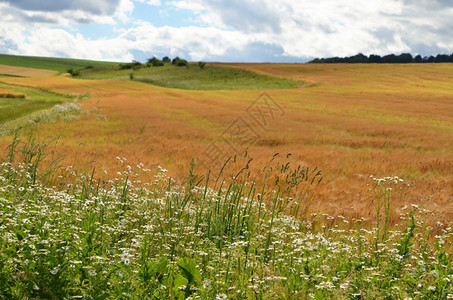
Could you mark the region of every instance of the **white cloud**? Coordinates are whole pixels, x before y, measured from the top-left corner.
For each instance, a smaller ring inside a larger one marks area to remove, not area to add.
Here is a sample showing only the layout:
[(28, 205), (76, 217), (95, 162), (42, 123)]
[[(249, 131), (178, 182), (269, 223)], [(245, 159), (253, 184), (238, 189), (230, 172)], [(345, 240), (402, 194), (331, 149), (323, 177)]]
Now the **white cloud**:
[(149, 0), (145, 2), (147, 3), (146, 4), (153, 6), (161, 6), (161, 1), (159, 0)]
[(435, 45), (447, 52), (452, 51), (453, 36), (447, 33), (453, 25), (453, 4), (447, 1), (418, 0), (414, 1), (386, 0), (375, 2), (364, 2), (360, 0), (339, 1), (335, 0), (310, 1), (306, 0), (295, 1), (291, 0), (251, 0), (247, 1), (231, 0), (187, 0), (171, 2), (173, 6), (194, 11), (208, 25), (220, 28), (231, 28), (239, 32), (244, 32), (263, 42), (280, 45), (287, 56), (305, 57), (343, 55), (352, 55), (358, 52), (384, 54), (391, 52), (417, 51), (416, 44)]
[(135, 0), (136, 2), (145, 3), (151, 6), (161, 6), (161, 1), (159, 0)]
[[(15, 54), (54, 56), (65, 56), (83, 58), (128, 61), (133, 60), (133, 53), (138, 51), (150, 56), (161, 53), (184, 56), (192, 60), (232, 60), (299, 61), (309, 57), (346, 56), (361, 52), (365, 54), (382, 54), (408, 52), (426, 54), (453, 53), (453, 37), (450, 33), (453, 23), (453, 4), (444, 0), (384, 0), (377, 2), (322, 0), (317, 1), (269, 0), (180, 0), (170, 1), (163, 5), (160, 0), (84, 0), (79, 2), (64, 0), (55, 8), (44, 10), (53, 1), (45, 0), (41, 6), (25, 7), (25, 3), (38, 2), (30, 0), (21, 0), (14, 3), (0, 0), (0, 52)], [(185, 10), (193, 15), (193, 26), (167, 26), (157, 27), (144, 20), (132, 20), (135, 1), (159, 7), (169, 13), (165, 17), (170, 19), (174, 10)], [(118, 35), (111, 39), (90, 40), (69, 29), (79, 23), (112, 24), (112, 31)]]

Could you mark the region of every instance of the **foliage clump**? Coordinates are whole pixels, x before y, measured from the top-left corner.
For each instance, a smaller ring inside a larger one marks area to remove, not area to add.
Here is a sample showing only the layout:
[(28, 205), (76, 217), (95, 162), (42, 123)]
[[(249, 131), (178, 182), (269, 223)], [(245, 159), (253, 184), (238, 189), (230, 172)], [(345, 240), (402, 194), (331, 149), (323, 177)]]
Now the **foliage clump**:
[(119, 69), (122, 70), (127, 70), (131, 69), (136, 70), (140, 69), (142, 66), (142, 64), (140, 62), (136, 61), (132, 61), (131, 63), (121, 64), (119, 65)]
[(151, 66), (155, 67), (164, 66), (164, 62), (159, 60), (158, 58), (154, 57), (150, 59), (148, 59), (148, 65)]
[(179, 58), (180, 57), (176, 57), (172, 60), (172, 64), (179, 67), (189, 67), (189, 64), (188, 64), (187, 60)]
[(72, 69), (68, 69), (67, 72), (67, 74), (68, 72), (71, 76), (76, 77), (80, 75), (80, 72), (71, 68)]

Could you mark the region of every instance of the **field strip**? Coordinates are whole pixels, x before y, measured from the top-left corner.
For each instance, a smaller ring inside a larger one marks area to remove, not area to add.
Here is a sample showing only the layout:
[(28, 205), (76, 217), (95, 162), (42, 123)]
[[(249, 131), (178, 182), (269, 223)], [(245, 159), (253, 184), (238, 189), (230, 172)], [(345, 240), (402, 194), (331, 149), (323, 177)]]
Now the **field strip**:
[(45, 77), (54, 76), (58, 74), (58, 72), (57, 71), (38, 69), (31, 68), (17, 67), (4, 65), (0, 65), (0, 74), (6, 75), (10, 75), (24, 77)]

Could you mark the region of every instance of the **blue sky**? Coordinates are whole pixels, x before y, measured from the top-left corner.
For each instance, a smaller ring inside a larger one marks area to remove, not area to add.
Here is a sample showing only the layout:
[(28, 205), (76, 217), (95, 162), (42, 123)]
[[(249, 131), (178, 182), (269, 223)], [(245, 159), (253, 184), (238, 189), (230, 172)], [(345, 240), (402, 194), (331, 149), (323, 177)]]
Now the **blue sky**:
[(0, 0), (0, 53), (24, 55), (51, 56), (120, 61), (144, 60), (153, 56), (180, 56), (192, 61), (259, 62), (304, 62), (315, 57), (344, 56), (356, 54), (360, 52), (368, 55), (410, 52), (414, 54), (428, 55), (453, 52), (453, 2), (445, 0), (385, 0), (370, 2), (359, 0), (297, 0), (77, 0)]

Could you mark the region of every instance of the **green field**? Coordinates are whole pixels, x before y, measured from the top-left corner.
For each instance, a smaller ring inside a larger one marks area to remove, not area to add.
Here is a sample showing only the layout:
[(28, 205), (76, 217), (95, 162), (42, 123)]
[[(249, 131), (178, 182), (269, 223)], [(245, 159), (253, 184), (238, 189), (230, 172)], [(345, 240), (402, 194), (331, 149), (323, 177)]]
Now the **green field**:
[(80, 78), (89, 79), (131, 80), (131, 75), (134, 80), (170, 88), (175, 88), (193, 90), (232, 90), (255, 89), (279, 89), (296, 88), (303, 84), (299, 81), (286, 78), (264, 75), (243, 69), (227, 67), (210, 66), (200, 69), (196, 64), (192, 64), (188, 67), (177, 67), (171, 64), (165, 64), (164, 66), (158, 67), (143, 67), (136, 70), (121, 70), (113, 67), (109, 68), (84, 70), (80, 72)]
[(0, 134), (10, 133), (17, 127), (25, 124), (30, 120), (43, 117), (36, 114), (38, 112), (50, 109), (55, 106), (61, 104), (74, 100), (74, 95), (65, 95), (52, 92), (37, 88), (27, 87), (8, 84), (0, 82), (0, 89), (7, 89), (13, 91), (15, 94), (1, 93), (0, 102)]
[[(167, 63), (161, 67), (142, 67), (138, 69), (120, 70), (120, 63), (60, 58), (32, 57), (23, 56), (3, 55), (0, 54), (0, 64), (12, 66), (52, 70), (64, 73), (71, 69), (80, 73), (74, 78), (93, 79), (130, 80), (132, 75), (134, 81), (135, 80), (160, 86), (174, 88), (193, 90), (218, 90), (271, 89), (281, 89), (296, 88), (302, 86), (303, 82), (287, 78), (273, 76), (260, 74), (247, 70), (237, 68), (213, 66), (208, 65), (204, 69), (200, 69), (197, 64), (189, 64), (189, 68), (183, 67), (177, 67)], [(0, 77), (6, 77), (12, 75), (4, 74), (0, 74)]]
[(34, 68), (39, 69), (54, 70), (60, 73), (65, 73), (69, 69), (84, 69), (88, 67), (93, 67), (100, 68), (116, 65), (119, 63), (109, 62), (104, 62), (88, 60), (71, 59), (63, 58), (34, 57), (30, 56), (22, 56), (8, 55), (0, 54), (0, 65), (6, 65), (19, 67)]

